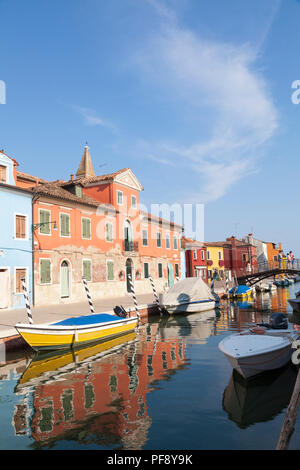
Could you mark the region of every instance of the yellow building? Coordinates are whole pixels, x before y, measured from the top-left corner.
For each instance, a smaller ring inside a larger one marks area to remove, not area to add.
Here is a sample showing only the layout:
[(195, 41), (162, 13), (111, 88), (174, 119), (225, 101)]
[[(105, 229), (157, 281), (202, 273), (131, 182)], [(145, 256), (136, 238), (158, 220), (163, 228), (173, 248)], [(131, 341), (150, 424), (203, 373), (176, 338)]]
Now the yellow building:
[(224, 273), (225, 269), (224, 262), (224, 252), (223, 247), (221, 243), (213, 242), (215, 243), (205, 243), (206, 249), (207, 268), (208, 274), (208, 278), (212, 280), (213, 274), (216, 270), (219, 275), (220, 279), (224, 279)]

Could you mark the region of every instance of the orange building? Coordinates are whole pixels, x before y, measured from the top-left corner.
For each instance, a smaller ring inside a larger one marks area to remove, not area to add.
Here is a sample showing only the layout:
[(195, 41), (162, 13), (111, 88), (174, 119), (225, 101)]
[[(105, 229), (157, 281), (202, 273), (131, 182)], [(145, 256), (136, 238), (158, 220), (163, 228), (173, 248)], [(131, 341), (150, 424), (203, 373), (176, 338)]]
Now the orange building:
[(82, 276), (88, 281), (92, 298), (112, 297), (130, 292), (129, 275), (134, 279), (136, 294), (152, 292), (149, 276), (153, 277), (158, 291), (173, 283), (176, 276), (180, 276), (180, 240), (182, 226), (139, 210), (139, 193), (144, 189), (130, 168), (126, 168), (111, 174), (96, 176), (94, 172), (88, 145), (86, 145), (76, 176), (72, 175), (69, 181), (60, 180), (49, 182), (17, 171), (17, 185), (31, 189), (34, 194), (33, 215), (33, 240), (34, 284), (33, 301), (35, 305), (81, 301), (86, 297), (82, 282)]
[(277, 247), (276, 243), (270, 242), (264, 242), (267, 246), (267, 253), (268, 263), (273, 263), (274, 268), (278, 267), (278, 255), (279, 253), (282, 249), (282, 244), (280, 243), (279, 242)]

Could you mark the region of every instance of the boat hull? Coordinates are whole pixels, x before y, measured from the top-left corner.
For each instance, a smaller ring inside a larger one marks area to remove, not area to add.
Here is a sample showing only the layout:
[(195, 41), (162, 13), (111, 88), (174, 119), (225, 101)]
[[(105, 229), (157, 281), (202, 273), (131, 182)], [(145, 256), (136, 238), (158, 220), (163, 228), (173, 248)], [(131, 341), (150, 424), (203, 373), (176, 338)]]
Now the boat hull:
[(183, 313), (187, 312), (188, 313), (192, 313), (205, 311), (212, 310), (217, 307), (215, 306), (219, 303), (214, 300), (211, 300), (207, 301), (202, 301), (186, 303), (182, 303), (174, 305), (164, 305), (165, 310), (167, 310), (169, 314)]
[(224, 354), (234, 369), (241, 375), (246, 379), (256, 376), (270, 370), (278, 369), (286, 365), (290, 360), (293, 352), (290, 343), (283, 348), (279, 351), (275, 351), (262, 354), (258, 356), (253, 356), (241, 358), (235, 358), (225, 353)]
[(272, 329), (256, 328), (256, 332), (252, 333), (253, 329), (226, 337), (219, 343), (219, 349), (225, 356), (236, 371), (246, 379), (255, 376), (264, 372), (280, 368), (287, 364), (290, 360), (293, 352), (292, 344), (298, 337), (298, 333), (287, 329)]
[(107, 339), (111, 339), (117, 336), (128, 333), (136, 328), (138, 320), (136, 317), (117, 320), (113, 322), (90, 325), (72, 326), (67, 326), (23, 324), (17, 324), (16, 328), (18, 332), (29, 345), (36, 351), (47, 350), (68, 349)]

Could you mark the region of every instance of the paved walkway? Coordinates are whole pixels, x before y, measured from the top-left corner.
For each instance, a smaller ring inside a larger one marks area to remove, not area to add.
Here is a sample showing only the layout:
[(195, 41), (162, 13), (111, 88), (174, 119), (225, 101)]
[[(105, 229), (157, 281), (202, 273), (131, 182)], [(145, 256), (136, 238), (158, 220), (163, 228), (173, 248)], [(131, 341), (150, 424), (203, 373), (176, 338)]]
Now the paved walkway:
[[(49, 323), (62, 320), (71, 316), (75, 316), (90, 313), (89, 305), (87, 300), (79, 303), (62, 304), (46, 306), (32, 307), (32, 315), (34, 323)], [(0, 339), (18, 334), (14, 327), (17, 322), (28, 323), (28, 318), (26, 308), (21, 309), (10, 309), (0, 310)], [(132, 296), (128, 294), (129, 295), (112, 298), (104, 298), (93, 301), (95, 312), (104, 312), (113, 313), (113, 308), (117, 305), (122, 305), (126, 308), (134, 308)], [(137, 295), (137, 301), (139, 306), (150, 304), (154, 303), (154, 295), (149, 293), (150, 294)]]

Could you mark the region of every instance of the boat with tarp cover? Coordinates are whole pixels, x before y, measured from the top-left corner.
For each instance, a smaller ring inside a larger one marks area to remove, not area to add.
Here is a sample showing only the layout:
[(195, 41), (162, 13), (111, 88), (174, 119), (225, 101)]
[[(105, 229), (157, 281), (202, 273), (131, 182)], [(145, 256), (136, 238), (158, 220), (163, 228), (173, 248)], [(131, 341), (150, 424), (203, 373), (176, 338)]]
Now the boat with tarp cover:
[(14, 326), (23, 338), (33, 349), (38, 351), (43, 350), (65, 349), (72, 348), (93, 342), (104, 340), (128, 333), (136, 328), (138, 321), (138, 316), (122, 318), (116, 315), (104, 313), (95, 314), (72, 317), (55, 323), (47, 324), (33, 324), (18, 323)]

